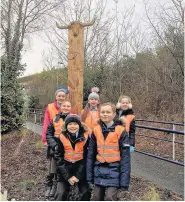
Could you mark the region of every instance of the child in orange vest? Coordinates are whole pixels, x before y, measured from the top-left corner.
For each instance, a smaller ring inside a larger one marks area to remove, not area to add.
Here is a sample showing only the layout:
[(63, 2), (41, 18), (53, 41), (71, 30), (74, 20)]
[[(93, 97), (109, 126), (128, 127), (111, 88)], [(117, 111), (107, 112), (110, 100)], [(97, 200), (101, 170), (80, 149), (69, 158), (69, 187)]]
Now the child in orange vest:
[(86, 171), (87, 175), (87, 181), (95, 185), (93, 197), (93, 201), (103, 201), (105, 195), (105, 201), (117, 201), (117, 193), (120, 187), (122, 191), (127, 191), (129, 186), (130, 178), (130, 154), (129, 147), (130, 149), (128, 134), (123, 126), (117, 124), (113, 121), (116, 114), (116, 107), (111, 103), (105, 103), (100, 106), (100, 120), (99, 125), (95, 127), (91, 136), (89, 145), (88, 149), (87, 162), (87, 167)]
[(56, 115), (57, 114), (59, 113), (60, 109), (60, 107), (63, 102), (66, 98), (69, 93), (68, 89), (61, 87), (63, 86), (58, 86), (55, 93), (55, 101), (52, 103), (48, 104), (48, 105), (45, 112), (44, 116), (44, 120), (42, 134), (42, 140), (45, 145), (47, 144), (46, 140), (46, 136), (47, 128), (50, 122)]
[(55, 200), (59, 201), (63, 201), (67, 199), (66, 197), (69, 191), (70, 186), (74, 186), (75, 183), (77, 183), (81, 197), (81, 201), (90, 201), (90, 194), (88, 184), (86, 181), (85, 172), (85, 166), (86, 160), (87, 150), (89, 139), (89, 132), (85, 130), (81, 123), (80, 117), (75, 114), (69, 114), (65, 120), (64, 130), (62, 132), (59, 137), (59, 142), (58, 147), (55, 147), (55, 154), (54, 154), (57, 164), (57, 181), (58, 179), (57, 187), (57, 191), (55, 196)]
[[(65, 88), (61, 86), (58, 86), (55, 93), (55, 101), (52, 103), (48, 104), (44, 116), (44, 120), (42, 134), (42, 140), (45, 145), (47, 145), (46, 136), (48, 126), (51, 120), (59, 113), (61, 105), (66, 98), (68, 93), (69, 93), (68, 89)], [(55, 184), (53, 182), (54, 178), (55, 166), (54, 167), (52, 166), (56, 164), (53, 161), (52, 154), (52, 152), (50, 156), (50, 151), (51, 151), (49, 147), (47, 147), (47, 157), (50, 161), (49, 173), (46, 177), (47, 191), (46, 189), (45, 197), (53, 196), (55, 192), (51, 191), (51, 186)]]
[(99, 105), (100, 101), (99, 100), (99, 95), (95, 92), (93, 92), (89, 94), (88, 98), (88, 102), (84, 109), (82, 110), (81, 115), (81, 119), (86, 125), (92, 129), (96, 126), (98, 125), (99, 115)]
[(117, 116), (116, 116), (115, 120), (120, 120), (122, 123), (126, 128), (126, 130), (129, 134), (129, 138), (131, 147), (130, 148), (130, 152), (134, 152), (135, 142), (135, 117), (133, 109), (132, 110), (131, 98), (125, 95), (122, 96), (121, 95), (116, 106), (117, 108), (116, 112)]
[[(47, 155), (51, 158), (50, 167), (50, 175), (48, 175), (47, 180), (47, 184), (48, 188), (46, 193), (45, 196), (48, 197), (52, 197), (55, 195), (57, 183), (56, 174), (56, 162), (53, 156), (55, 150), (55, 146), (56, 146), (58, 142), (58, 138), (62, 131), (64, 121), (66, 117), (71, 111), (71, 104), (70, 102), (66, 100), (67, 101), (63, 101), (60, 107), (60, 113), (57, 114), (51, 121), (47, 129), (46, 138), (49, 149), (49, 155)], [(51, 178), (54, 178), (52, 184)]]

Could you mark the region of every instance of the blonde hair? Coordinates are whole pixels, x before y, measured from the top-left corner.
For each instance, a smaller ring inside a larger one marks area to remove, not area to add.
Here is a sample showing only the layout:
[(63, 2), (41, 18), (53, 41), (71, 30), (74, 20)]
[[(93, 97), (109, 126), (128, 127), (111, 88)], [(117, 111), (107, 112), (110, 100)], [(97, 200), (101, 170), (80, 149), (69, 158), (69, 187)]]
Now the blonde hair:
[(69, 102), (71, 106), (71, 102), (68, 100), (64, 100), (61, 105), (62, 105), (67, 102)]
[(120, 101), (125, 98), (129, 101), (130, 104), (131, 102), (131, 98), (130, 97), (125, 95), (121, 95), (119, 98), (118, 102), (122, 102)]
[(109, 102), (107, 102), (100, 105), (100, 109), (101, 111), (101, 107), (106, 106), (111, 106), (113, 113), (116, 113), (116, 107), (113, 103)]

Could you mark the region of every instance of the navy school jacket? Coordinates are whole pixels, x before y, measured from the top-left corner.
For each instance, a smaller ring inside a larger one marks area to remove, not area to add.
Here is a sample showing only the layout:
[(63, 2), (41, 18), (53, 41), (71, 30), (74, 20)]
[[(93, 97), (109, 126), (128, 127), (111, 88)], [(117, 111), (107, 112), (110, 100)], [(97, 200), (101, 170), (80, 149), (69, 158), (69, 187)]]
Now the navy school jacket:
[[(96, 161), (97, 149), (97, 141), (95, 136), (93, 133), (91, 136), (89, 144), (87, 158), (86, 171), (87, 181), (96, 185), (118, 187), (122, 187), (127, 188), (129, 187), (130, 177), (131, 168), (130, 161), (130, 152), (129, 147), (130, 149), (128, 133), (124, 130), (119, 140), (119, 146), (120, 150), (121, 160), (116, 162), (110, 163), (102, 163), (97, 160)], [(116, 124), (114, 124), (109, 128), (107, 128), (105, 124), (102, 122), (100, 122), (104, 138), (106, 138), (107, 137), (109, 132), (113, 132), (115, 130)]]

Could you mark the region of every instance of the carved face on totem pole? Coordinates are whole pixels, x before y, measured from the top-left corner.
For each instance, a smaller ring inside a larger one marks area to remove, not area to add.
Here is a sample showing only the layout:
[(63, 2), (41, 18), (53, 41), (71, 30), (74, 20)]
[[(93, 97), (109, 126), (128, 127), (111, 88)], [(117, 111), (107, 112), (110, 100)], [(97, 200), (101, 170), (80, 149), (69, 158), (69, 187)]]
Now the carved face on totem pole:
[(83, 25), (77, 22), (75, 22), (71, 24), (69, 28), (71, 29), (74, 37), (77, 37), (79, 34), (80, 29), (84, 28), (83, 27)]

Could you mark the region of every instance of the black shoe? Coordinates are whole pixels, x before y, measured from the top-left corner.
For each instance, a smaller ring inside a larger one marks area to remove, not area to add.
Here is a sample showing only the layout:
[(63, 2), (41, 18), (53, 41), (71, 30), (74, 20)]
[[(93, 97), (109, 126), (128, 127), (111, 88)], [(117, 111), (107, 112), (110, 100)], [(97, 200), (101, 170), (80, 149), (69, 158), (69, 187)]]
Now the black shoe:
[(45, 180), (46, 189), (47, 189), (45, 193), (45, 197), (49, 197), (50, 196), (50, 192), (52, 188), (53, 183), (53, 179), (54, 175), (52, 174), (50, 174), (46, 176), (46, 182)]
[(50, 197), (54, 197), (57, 189), (57, 181), (55, 180), (54, 179), (53, 183), (50, 193), (49, 197), (50, 195)]

